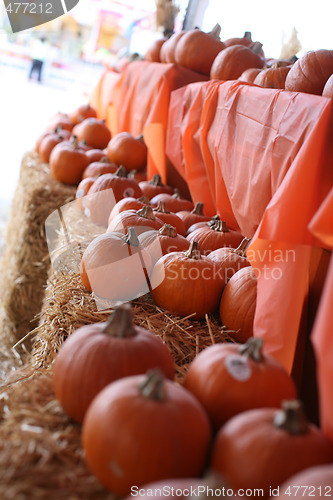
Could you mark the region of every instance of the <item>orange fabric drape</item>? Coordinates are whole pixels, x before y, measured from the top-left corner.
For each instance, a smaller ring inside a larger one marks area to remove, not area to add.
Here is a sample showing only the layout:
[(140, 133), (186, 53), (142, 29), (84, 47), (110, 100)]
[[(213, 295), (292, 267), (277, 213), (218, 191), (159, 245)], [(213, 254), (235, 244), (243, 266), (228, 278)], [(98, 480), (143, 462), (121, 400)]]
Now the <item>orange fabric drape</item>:
[(90, 102), (91, 106), (95, 108), (99, 119), (105, 119), (108, 124), (108, 109), (113, 99), (113, 90), (116, 84), (117, 84), (121, 77), (120, 73), (110, 70), (106, 70), (102, 75), (99, 81), (90, 96)]

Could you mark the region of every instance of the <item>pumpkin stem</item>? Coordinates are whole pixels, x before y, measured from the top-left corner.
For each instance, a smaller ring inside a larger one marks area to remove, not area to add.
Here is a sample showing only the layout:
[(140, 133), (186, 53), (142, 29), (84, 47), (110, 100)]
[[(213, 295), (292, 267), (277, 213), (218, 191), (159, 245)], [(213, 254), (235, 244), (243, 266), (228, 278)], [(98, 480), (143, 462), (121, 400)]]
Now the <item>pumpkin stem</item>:
[(246, 253), (246, 251), (251, 241), (251, 238), (249, 238), (245, 237), (241, 242), (239, 245), (233, 252), (234, 253), (242, 257), (245, 257)]
[(171, 196), (174, 198), (180, 199), (181, 198), (179, 189), (178, 188), (174, 188), (174, 194)]
[(254, 53), (259, 54), (263, 45), (263, 44), (258, 41), (257, 41), (253, 43), (249, 46), (249, 49), (253, 51)]
[(123, 304), (116, 309), (110, 316), (105, 325), (102, 332), (115, 337), (126, 338), (135, 336), (137, 332), (136, 331), (133, 324), (133, 310), (130, 304)]
[(142, 133), (141, 135), (137, 136), (136, 139), (138, 141), (143, 143), (144, 142), (144, 138)]
[(200, 251), (198, 249), (198, 243), (195, 241), (191, 241), (189, 249), (186, 251), (184, 253), (186, 257), (196, 259), (194, 260), (199, 260), (201, 257)]
[(244, 356), (248, 357), (257, 362), (261, 362), (263, 357), (262, 352), (262, 346), (263, 342), (262, 339), (258, 338), (251, 338), (247, 340), (247, 342), (239, 347), (239, 353)]
[(119, 166), (119, 167), (115, 173), (116, 176), (119, 177), (126, 177), (128, 176), (128, 172), (127, 171), (123, 166)]
[(150, 201), (148, 197), (144, 196), (142, 196), (138, 198), (138, 202), (139, 201), (145, 204), (150, 205)]
[(99, 162), (107, 164), (110, 163), (109, 160), (110, 159), (106, 156), (103, 156), (99, 161)]
[(157, 186), (164, 186), (164, 184), (162, 182), (161, 176), (159, 174), (155, 174), (151, 180), (149, 182), (150, 185)]
[(71, 143), (73, 147), (73, 149), (77, 149), (78, 147), (78, 139), (76, 135), (73, 135), (71, 141)]
[(160, 370), (149, 370), (146, 375), (145, 380), (140, 384), (139, 389), (142, 396), (146, 398), (152, 399), (156, 401), (162, 401), (165, 399), (164, 376)]
[(197, 202), (195, 205), (194, 209), (190, 212), (193, 214), (198, 215), (203, 215), (203, 210), (204, 204), (201, 202)]
[(252, 40), (252, 35), (250, 31), (245, 31), (243, 38), (250, 40)]
[(140, 244), (134, 227), (129, 227), (126, 235), (122, 236), (122, 238), (128, 245), (133, 246), (137, 246), (137, 248)]
[(158, 231), (160, 235), (163, 235), (168, 236), (173, 238), (177, 236), (177, 231), (175, 227), (169, 224), (165, 223)]
[(169, 213), (171, 212), (167, 210), (165, 202), (161, 201), (159, 201), (157, 206), (154, 210), (155, 212), (164, 213)]
[(147, 218), (145, 219), (155, 220), (155, 219), (152, 207), (149, 205), (145, 205), (145, 206), (138, 210), (136, 213), (142, 217)]
[(274, 426), (284, 430), (291, 434), (295, 435), (299, 435), (307, 433), (309, 426), (308, 421), (305, 415), (303, 404), (300, 400), (286, 400), (282, 402), (282, 409), (277, 412), (274, 419)]
[(217, 23), (214, 27), (210, 32), (208, 32), (209, 35), (219, 40), (220, 40), (221, 26)]
[(216, 231), (226, 233), (224, 232), (229, 232), (229, 229), (225, 221), (214, 219), (213, 221), (213, 219), (207, 223), (212, 230)]

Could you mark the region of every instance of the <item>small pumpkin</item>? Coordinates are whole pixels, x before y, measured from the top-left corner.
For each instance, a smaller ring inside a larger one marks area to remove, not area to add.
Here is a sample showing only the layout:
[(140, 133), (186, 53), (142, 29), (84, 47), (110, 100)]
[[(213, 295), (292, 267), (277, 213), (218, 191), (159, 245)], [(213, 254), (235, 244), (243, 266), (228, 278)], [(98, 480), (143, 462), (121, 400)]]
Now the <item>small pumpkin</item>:
[(223, 476), (232, 489), (237, 490), (242, 488), (257, 491), (262, 489), (264, 498), (269, 497), (271, 489), (276, 488), (293, 475), (298, 472), (311, 466), (333, 462), (333, 446), (317, 427), (307, 421), (300, 401), (295, 400), (283, 401), (281, 409), (266, 408), (254, 409), (243, 412), (229, 420), (218, 432), (213, 448), (211, 464), (211, 468), (215, 473)]
[(62, 141), (53, 148), (50, 155), (49, 161), (51, 174), (54, 179), (63, 183), (75, 185), (81, 181), (83, 172), (87, 166), (88, 162), (85, 152), (78, 147), (77, 139), (74, 136), (73, 139), (69, 141)]
[(91, 241), (83, 254), (81, 262), (80, 275), (83, 284), (88, 291), (94, 291), (95, 295), (102, 298), (107, 299), (115, 303), (128, 301), (149, 291), (147, 279), (152, 267), (151, 259), (147, 251), (141, 247), (136, 235), (134, 228), (129, 228), (128, 232), (125, 236), (122, 233), (108, 232), (98, 236)]
[(186, 232), (186, 236), (187, 236), (196, 229), (205, 228), (207, 227), (207, 222), (210, 222), (210, 224), (214, 224), (216, 220), (217, 221), (221, 220), (218, 214), (216, 214), (213, 216), (207, 221), (196, 222), (190, 226)]
[(135, 210), (135, 211), (139, 210), (145, 206), (150, 204), (149, 199), (144, 196), (138, 197), (140, 198), (128, 197), (124, 198), (117, 202), (111, 211), (108, 220), (108, 227), (111, 222), (115, 217), (115, 216), (124, 211), (129, 210)]
[(119, 169), (118, 165), (109, 162), (108, 157), (104, 156), (97, 161), (89, 163), (87, 167), (85, 169), (82, 176), (83, 179), (87, 177), (96, 177), (103, 174), (108, 173), (114, 173)]
[(225, 286), (220, 303), (219, 310), (221, 320), (228, 329), (233, 330), (233, 337), (237, 342), (244, 343), (248, 339), (253, 336), (253, 325), (256, 306), (257, 288), (257, 281), (254, 269), (250, 266), (241, 269), (234, 274)]
[(166, 209), (170, 211), (175, 213), (182, 210), (192, 210), (194, 207), (192, 202), (186, 199), (182, 198), (178, 190), (176, 188), (173, 195), (166, 193), (162, 193), (155, 195), (150, 201), (152, 206), (157, 206), (159, 202), (164, 202)]
[(333, 73), (328, 79), (325, 84), (322, 94), (324, 97), (328, 97), (333, 99)]
[(151, 230), (141, 233), (138, 238), (140, 243), (149, 253), (151, 257), (153, 265), (156, 263), (159, 258), (171, 252), (179, 252), (188, 250), (190, 243), (182, 236), (178, 234), (176, 228), (169, 224), (165, 224), (158, 230)]
[(261, 68), (247, 68), (238, 78), (238, 80), (244, 82), (249, 83), (253, 83), (255, 79), (262, 70)]
[(75, 125), (83, 121), (88, 118), (97, 118), (97, 113), (95, 109), (89, 103), (87, 104), (81, 105), (73, 111), (74, 112), (69, 113), (69, 117)]
[(198, 477), (202, 474), (211, 440), (211, 430), (208, 418), (201, 406), (189, 392), (178, 384), (164, 378), (160, 372), (153, 371), (145, 375), (139, 375), (123, 378), (110, 384), (97, 395), (88, 409), (83, 425), (82, 439), (86, 462), (91, 471), (105, 487), (117, 495), (122, 496), (129, 494), (133, 485), (141, 486), (147, 483), (164, 479), (186, 477)]
[(111, 139), (111, 133), (104, 120), (100, 120), (92, 117), (93, 118), (87, 118), (81, 122), (76, 125), (73, 129), (73, 133), (77, 136), (79, 141), (84, 141), (90, 146), (94, 148), (100, 149), (104, 149), (108, 144)]
[(163, 45), (167, 39), (165, 38), (159, 38), (161, 39), (154, 40), (148, 48), (145, 53), (144, 58), (145, 61), (154, 62), (161, 62), (160, 56), (160, 52)]
[(40, 157), (43, 162), (48, 163), (50, 158), (51, 153), (54, 147), (58, 144), (64, 141), (68, 141), (70, 137), (70, 132), (59, 128), (53, 132), (49, 133), (41, 139), (40, 143), (38, 145), (38, 152)]
[(213, 312), (217, 309), (224, 283), (216, 271), (215, 264), (206, 257), (200, 255), (196, 242), (192, 241), (188, 250), (184, 252), (173, 252), (165, 255), (158, 260), (154, 267), (151, 278), (152, 296), (156, 304), (166, 310), (176, 315), (183, 316), (188, 316), (192, 315), (192, 319), (201, 319), (205, 317), (205, 314)]
[(318, 465), (304, 469), (286, 480), (283, 484), (279, 485), (279, 490), (280, 494), (276, 497), (279, 500), (290, 500), (291, 497), (298, 498), (323, 497), (332, 495), (333, 487), (333, 463), (330, 464)]
[(111, 162), (123, 166), (128, 172), (132, 170), (141, 170), (146, 166), (147, 160), (147, 147), (144, 142), (143, 136), (136, 137), (127, 132), (120, 132), (112, 137), (107, 146), (107, 155), (110, 161)]
[(307, 52), (294, 63), (286, 78), (285, 85), (286, 90), (294, 92), (303, 92), (317, 95), (321, 95), (328, 79), (333, 73), (333, 50), (321, 49)]
[(210, 32), (206, 33), (199, 29), (193, 29), (188, 31), (178, 40), (175, 51), (175, 62), (180, 65), (202, 74), (209, 75), (213, 62), (218, 54), (225, 49), (225, 45), (220, 39), (221, 26), (217, 24)]
[(89, 161), (89, 163), (92, 163), (101, 160), (104, 156), (105, 158), (106, 154), (104, 150), (96, 148), (93, 148), (86, 151), (86, 155)]
[(127, 178), (127, 171), (120, 167), (115, 174), (107, 173), (97, 177), (90, 189), (86, 201), (86, 215), (94, 222), (101, 225), (107, 226), (110, 213), (117, 202), (126, 197), (138, 197), (142, 196), (142, 192), (136, 180)]
[(169, 224), (175, 227), (177, 231), (177, 233), (183, 236), (185, 236), (186, 229), (183, 221), (177, 214), (166, 209), (165, 202), (161, 201), (160, 201), (157, 206), (157, 207), (153, 209), (155, 216), (159, 218), (163, 223)]
[(271, 356), (262, 352), (262, 339), (251, 338), (244, 344), (230, 343), (216, 344), (208, 347), (201, 351), (190, 364), (183, 385), (200, 401), (210, 418), (214, 428), (218, 430), (227, 420), (244, 411), (255, 408), (266, 407), (279, 407), (283, 399), (293, 399), (297, 397), (295, 384), (283, 366)]
[(207, 255), (212, 251), (218, 248), (226, 247), (228, 246), (234, 248), (238, 246), (244, 237), (240, 233), (229, 228), (225, 221), (213, 219), (213, 221), (206, 222), (204, 226), (191, 232), (186, 236), (189, 241), (197, 241), (199, 250), (202, 254)]
[(80, 210), (84, 211), (85, 207), (85, 198), (87, 195), (90, 188), (95, 181), (95, 177), (87, 177), (82, 180), (81, 181), (78, 186), (76, 192), (76, 201), (78, 206)]
[(280, 66), (277, 64), (269, 68), (263, 69), (256, 77), (253, 82), (255, 84), (265, 88), (280, 89), (285, 89), (285, 81), (288, 74), (292, 66)]
[(174, 63), (176, 62), (175, 57), (175, 52), (178, 42), (181, 38), (181, 37), (187, 32), (183, 30), (173, 34), (172, 35), (168, 40), (164, 41), (166, 42), (162, 45), (160, 52), (160, 56), (161, 62), (166, 63)]
[(47, 126), (48, 131), (49, 130), (53, 130), (56, 128), (60, 127), (65, 130), (72, 131), (73, 128), (75, 124), (74, 123), (71, 119), (67, 113), (58, 112), (51, 118)]
[(64, 342), (56, 356), (53, 372), (53, 382), (56, 396), (68, 416), (81, 423), (89, 406), (93, 399), (106, 385), (122, 377), (144, 373), (149, 369), (158, 368), (164, 373), (167, 378), (173, 379), (175, 370), (173, 359), (167, 347), (156, 334), (142, 327), (136, 326), (133, 322), (133, 311), (129, 303), (120, 306), (114, 311), (106, 322), (95, 323), (82, 326), (74, 331)]
[(185, 227), (186, 231), (188, 230), (190, 226), (198, 222), (208, 222), (211, 218), (208, 216), (204, 215), (203, 211), (204, 205), (202, 202), (197, 202), (194, 207), (191, 211), (187, 210), (184, 210), (177, 212), (177, 216), (179, 217), (183, 220)]
[(260, 42), (256, 42), (248, 47), (241, 45), (233, 45), (228, 47), (217, 55), (212, 65), (210, 73), (210, 78), (220, 80), (236, 80), (247, 68), (263, 68), (265, 63), (264, 59), (260, 54), (262, 45)]
[(151, 180), (149, 181), (140, 181), (139, 185), (143, 193), (143, 195), (150, 199), (151, 199), (156, 195), (160, 193), (168, 193), (172, 195), (173, 193), (173, 188), (167, 185), (164, 185), (162, 181), (161, 177), (159, 174), (155, 174)]
[(248, 47), (249, 46), (253, 43), (251, 31), (245, 31), (243, 37), (232, 37), (223, 41), (226, 47), (228, 47), (234, 45), (238, 45), (240, 44)]
[(214, 262), (215, 262), (220, 271), (222, 276), (223, 274), (226, 284), (236, 272), (245, 267), (250, 266), (250, 262), (248, 260), (246, 256), (246, 251), (251, 240), (248, 238), (244, 238), (241, 242), (239, 246), (236, 248), (225, 247), (217, 249), (213, 251), (208, 254), (208, 258)]
[(163, 221), (156, 217), (151, 206), (146, 205), (138, 210), (126, 210), (121, 212), (112, 219), (107, 229), (108, 232), (113, 232), (111, 231), (126, 233), (129, 227), (134, 227), (137, 235), (142, 233), (151, 229), (159, 230), (163, 225)]

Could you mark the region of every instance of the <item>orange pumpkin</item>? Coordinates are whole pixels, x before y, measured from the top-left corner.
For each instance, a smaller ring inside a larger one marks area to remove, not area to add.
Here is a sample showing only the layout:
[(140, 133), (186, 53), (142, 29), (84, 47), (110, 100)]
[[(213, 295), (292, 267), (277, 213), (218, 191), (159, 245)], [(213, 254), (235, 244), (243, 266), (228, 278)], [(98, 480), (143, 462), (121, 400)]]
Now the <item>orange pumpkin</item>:
[(245, 70), (244, 70), (242, 74), (238, 77), (238, 80), (244, 82), (249, 83), (253, 83), (258, 74), (263, 70), (260, 68), (249, 68)]
[(166, 63), (174, 63), (176, 62), (175, 57), (175, 53), (176, 47), (178, 43), (181, 38), (186, 32), (187, 31), (182, 31), (175, 33), (167, 40), (165, 42), (162, 46), (160, 52), (160, 56), (161, 62)]
[(54, 147), (58, 144), (64, 141), (68, 141), (70, 137), (70, 133), (69, 131), (58, 128), (56, 131), (49, 133), (42, 138), (38, 145), (38, 152), (40, 157), (43, 162), (48, 163), (50, 158), (51, 153)]
[(256, 77), (253, 82), (253, 83), (262, 87), (268, 88), (279, 89), (285, 89), (285, 81), (288, 74), (292, 66), (283, 66), (273, 65), (272, 67), (262, 70)]
[(180, 65), (202, 74), (209, 75), (214, 60), (219, 53), (225, 49), (225, 45), (219, 38), (221, 27), (217, 24), (210, 33), (206, 33), (198, 29), (193, 29), (188, 31), (178, 40), (175, 51), (175, 62)]
[(149, 181), (140, 181), (139, 185), (143, 193), (143, 195), (150, 199), (151, 199), (156, 195), (160, 193), (168, 193), (172, 195), (173, 194), (173, 190), (174, 189), (169, 186), (163, 184), (162, 182), (161, 175), (157, 174)]
[(126, 210), (121, 212), (112, 219), (107, 229), (108, 233), (113, 231), (122, 233), (126, 233), (129, 227), (134, 227), (137, 235), (152, 229), (158, 230), (163, 226), (163, 222), (153, 213), (152, 207), (146, 205), (138, 210)]
[(131, 134), (127, 132), (121, 132), (112, 137), (107, 146), (107, 155), (110, 161), (111, 162), (123, 166), (127, 171), (143, 169), (146, 165), (147, 161), (147, 148), (143, 140), (143, 136), (135, 137)]
[(68, 141), (63, 141), (58, 144), (52, 149), (49, 160), (51, 174), (54, 179), (66, 184), (77, 184), (81, 181), (83, 172), (88, 164), (88, 161), (84, 151), (79, 148), (77, 142), (76, 137), (72, 140)]
[(333, 73), (328, 79), (325, 84), (322, 94), (323, 96), (328, 97), (333, 99)]
[(167, 39), (166, 38), (162, 38), (160, 39), (154, 40), (153, 42), (148, 48), (144, 56), (144, 60), (151, 62), (161, 62), (160, 56), (160, 52), (163, 45)]
[(321, 49), (307, 52), (294, 63), (286, 78), (285, 89), (294, 92), (303, 92), (312, 94), (321, 95), (328, 79), (333, 73), (333, 50)]
[(109, 129), (106, 125), (104, 120), (99, 120), (96, 118), (87, 118), (73, 127), (73, 132), (77, 137), (79, 141), (84, 141), (90, 146), (94, 148), (100, 149), (104, 149), (108, 144), (111, 139), (111, 133)]
[(151, 230), (141, 233), (138, 238), (143, 248), (145, 248), (149, 253), (151, 257), (153, 265), (156, 263), (159, 258), (171, 252), (181, 252), (189, 249), (190, 243), (182, 236), (178, 234), (176, 228), (169, 224), (165, 224), (158, 230)]
[(268, 498), (272, 488), (276, 488), (286, 480), (296, 473), (311, 466), (333, 462), (333, 446), (318, 428), (308, 422), (305, 416), (300, 402), (291, 400), (283, 402), (282, 409), (265, 408), (249, 410), (232, 418), (222, 427), (217, 435), (213, 448), (211, 467), (216, 474), (222, 475), (233, 490), (246, 489), (254, 491), (263, 490), (262, 497)]
[(71, 119), (74, 124), (77, 124), (88, 118), (97, 118), (97, 113), (95, 109), (88, 103), (89, 104), (82, 105), (69, 114), (69, 118)]
[(78, 206), (80, 210), (84, 211), (85, 207), (85, 198), (90, 188), (95, 181), (95, 177), (85, 177), (79, 184), (76, 191), (76, 201)]
[(160, 201), (157, 206), (153, 211), (156, 217), (157, 217), (164, 223), (169, 224), (175, 227), (177, 231), (177, 233), (183, 236), (185, 236), (186, 229), (183, 220), (176, 214), (167, 210), (164, 202)]
[(203, 222), (207, 221), (208, 222), (211, 218), (208, 216), (204, 215), (203, 211), (204, 205), (202, 202), (197, 202), (195, 206), (192, 211), (186, 210), (184, 210), (177, 212), (177, 216), (181, 218), (183, 220), (185, 227), (186, 231), (188, 230), (190, 226), (198, 222)]
[(143, 195), (136, 180), (127, 178), (126, 170), (119, 168), (115, 174), (108, 173), (97, 177), (90, 189), (86, 201), (86, 215), (94, 222), (101, 225), (107, 226), (110, 213), (117, 202), (126, 197), (139, 197)]
[(71, 119), (67, 113), (58, 112), (51, 118), (47, 126), (48, 131), (49, 130), (53, 130), (56, 128), (60, 127), (65, 130), (72, 131), (73, 128), (75, 124), (74, 123)]
[(107, 385), (117, 379), (128, 376), (143, 373), (150, 369), (160, 368), (167, 378), (173, 379), (175, 370), (173, 359), (168, 349), (158, 336), (144, 328), (134, 325), (133, 320), (133, 312), (129, 304), (124, 304), (116, 309), (107, 321), (82, 326), (69, 336), (61, 347), (56, 357), (53, 373), (53, 382), (56, 396), (66, 413), (77, 422), (82, 422), (86, 412), (94, 397)]
[(108, 227), (111, 222), (115, 217), (115, 216), (124, 211), (129, 210), (135, 210), (135, 211), (139, 210), (145, 206), (150, 204), (148, 198), (144, 196), (139, 198), (129, 197), (124, 198), (117, 202), (111, 211), (108, 220)]
[(104, 157), (106, 156), (105, 150), (94, 148), (93, 149), (89, 149), (86, 153), (86, 155), (89, 161), (89, 163), (92, 163), (98, 161)]
[(208, 254), (208, 258), (214, 262), (215, 262), (221, 274), (224, 277), (226, 284), (236, 272), (245, 267), (250, 266), (250, 264), (246, 256), (246, 250), (251, 240), (248, 238), (244, 238), (241, 242), (239, 246), (236, 248), (225, 247), (217, 249), (213, 251)]
[(185, 377), (184, 386), (201, 402), (212, 422), (213, 426), (217, 431), (227, 420), (240, 413), (250, 409), (264, 407), (279, 407), (283, 399), (292, 399), (296, 397), (296, 389), (294, 383), (283, 366), (271, 356), (263, 353), (261, 339), (250, 338), (246, 344), (227, 343), (217, 344), (208, 347), (201, 351), (190, 364), (189, 369)]
[(237, 80), (245, 70), (249, 68), (263, 68), (265, 63), (264, 59), (260, 54), (262, 44), (259, 42), (255, 42), (254, 44), (248, 47), (241, 45), (233, 45), (228, 47), (217, 55), (212, 65), (210, 73), (210, 78), (220, 80)]
[(205, 228), (207, 227), (207, 222), (210, 222), (210, 225), (215, 223), (217, 221), (221, 220), (219, 216), (220, 215), (215, 214), (217, 215), (212, 216), (209, 221), (202, 221), (196, 222), (190, 226), (186, 232), (186, 236), (187, 236), (196, 229)]
[(228, 329), (233, 330), (232, 337), (238, 342), (243, 343), (253, 335), (253, 324), (256, 306), (257, 288), (257, 281), (255, 272), (250, 265), (241, 269), (235, 273), (226, 285), (222, 295), (219, 309), (221, 321), (226, 325)]
[(189, 241), (197, 241), (199, 250), (202, 254), (207, 255), (212, 251), (222, 247), (226, 247), (228, 246), (234, 248), (238, 246), (244, 237), (239, 232), (229, 229), (225, 221), (218, 220), (214, 219), (214, 220), (203, 224), (204, 226), (192, 231), (186, 236)]
[(306, 498), (315, 497), (320, 498), (332, 495), (333, 487), (333, 464), (327, 464), (323, 465), (319, 465), (304, 469), (291, 477), (285, 482), (279, 486), (279, 490), (280, 494), (276, 497), (279, 500), (290, 500), (290, 498)]
[(166, 209), (170, 211), (175, 213), (182, 210), (192, 210), (194, 207), (192, 202), (186, 199), (182, 198), (179, 192), (175, 189), (173, 195), (166, 193), (160, 193), (153, 197), (150, 201), (152, 206), (157, 206), (159, 202), (164, 202)]
[(96, 177), (103, 174), (108, 173), (114, 173), (119, 169), (118, 165), (109, 162), (108, 158), (104, 155), (100, 160), (93, 162), (89, 163), (88, 165), (85, 169), (82, 176), (83, 179), (87, 177)]
[(143, 249), (139, 243), (134, 229), (130, 228), (127, 235), (120, 233), (105, 233), (93, 239), (85, 250), (81, 262), (80, 276), (83, 284), (88, 291), (94, 291), (95, 295), (102, 298), (107, 299), (114, 303), (128, 301), (142, 294), (142, 292), (148, 292), (147, 277), (152, 269), (151, 259), (147, 251)]
[(193, 396), (180, 385), (164, 378), (159, 372), (154, 371), (146, 375), (140, 375), (124, 378), (112, 383), (100, 392), (89, 407), (83, 424), (82, 439), (86, 462), (89, 468), (105, 487), (117, 495), (122, 496), (129, 494), (133, 485), (141, 486), (150, 482), (169, 478), (198, 477), (202, 474), (206, 460), (211, 439), (211, 430), (208, 418), (201, 406)]
[(173, 252), (165, 255), (158, 260), (154, 267), (151, 279), (152, 296), (157, 305), (170, 312), (176, 315), (183, 316), (190, 316), (194, 319), (201, 319), (205, 317), (205, 314), (215, 311), (217, 309), (224, 283), (216, 271), (215, 264), (206, 257), (200, 255), (196, 243), (192, 241), (189, 248), (186, 252)]

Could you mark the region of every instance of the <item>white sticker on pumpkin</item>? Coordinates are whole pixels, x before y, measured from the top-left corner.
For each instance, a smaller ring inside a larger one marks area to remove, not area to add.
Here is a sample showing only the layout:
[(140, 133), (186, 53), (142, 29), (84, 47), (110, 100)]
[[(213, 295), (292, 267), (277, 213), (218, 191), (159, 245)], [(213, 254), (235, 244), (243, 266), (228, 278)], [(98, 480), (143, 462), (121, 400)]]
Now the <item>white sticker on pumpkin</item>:
[(228, 373), (235, 379), (241, 382), (248, 380), (251, 376), (252, 372), (250, 364), (247, 358), (243, 356), (239, 355), (230, 355), (225, 359), (225, 363)]

